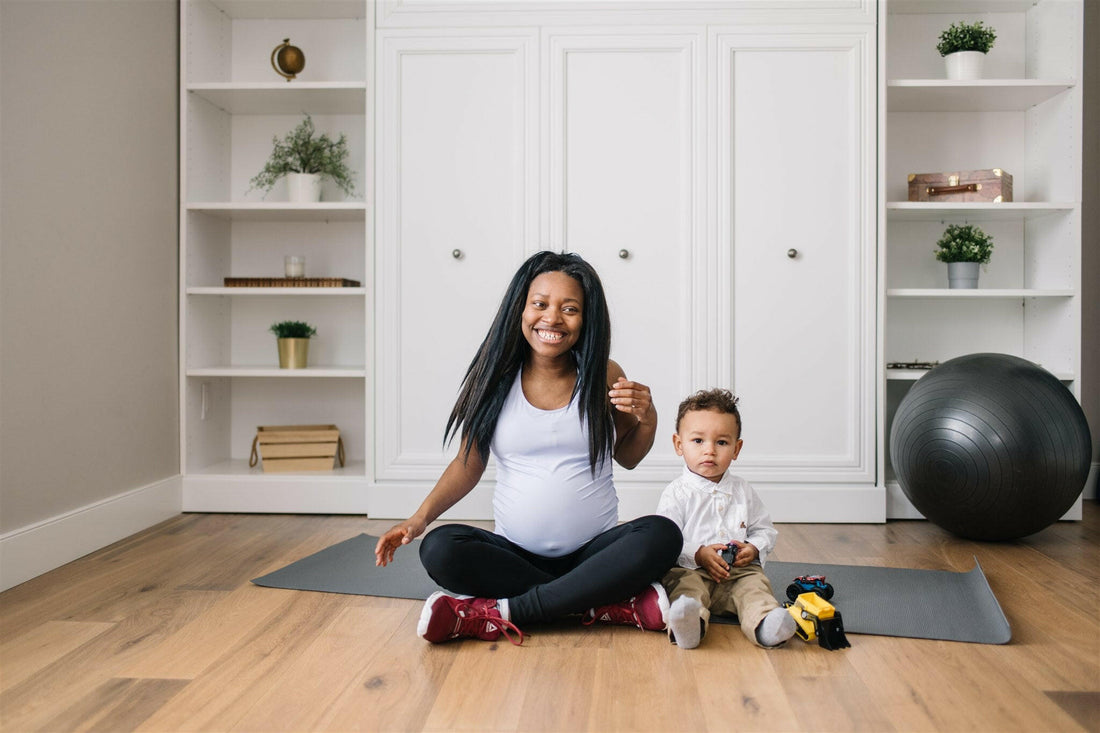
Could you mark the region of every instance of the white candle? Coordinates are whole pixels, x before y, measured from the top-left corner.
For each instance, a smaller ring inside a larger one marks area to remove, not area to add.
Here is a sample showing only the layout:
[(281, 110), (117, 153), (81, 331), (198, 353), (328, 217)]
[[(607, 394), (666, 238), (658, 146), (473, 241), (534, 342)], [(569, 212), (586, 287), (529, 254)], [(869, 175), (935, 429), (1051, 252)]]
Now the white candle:
[(288, 278), (302, 278), (305, 274), (305, 258), (301, 256), (291, 256), (287, 255), (284, 260), (285, 270), (285, 276)]

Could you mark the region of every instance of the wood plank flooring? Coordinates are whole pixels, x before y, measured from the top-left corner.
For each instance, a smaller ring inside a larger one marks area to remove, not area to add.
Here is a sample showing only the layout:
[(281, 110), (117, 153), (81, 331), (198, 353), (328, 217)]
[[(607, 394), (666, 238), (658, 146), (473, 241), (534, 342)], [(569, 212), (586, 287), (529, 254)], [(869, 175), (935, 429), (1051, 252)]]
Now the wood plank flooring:
[(683, 652), (662, 635), (623, 627), (584, 627), (569, 622), (530, 630), (523, 646), (467, 641), (432, 646), (414, 636), (421, 602), (253, 587), (248, 580), (362, 532), (378, 534), (392, 523), (356, 517), (185, 514), (0, 594), (0, 728), (6, 733), (29, 731), (836, 731), (1100, 731), (1100, 506), (1086, 501), (1083, 522), (1060, 523), (1018, 543), (975, 543), (953, 537), (927, 522), (893, 522), (882, 525), (781, 525), (775, 559), (969, 571), (976, 555), (1013, 628), (1013, 641), (1004, 647), (849, 634), (853, 647), (833, 653), (796, 639), (778, 651), (754, 648), (735, 627), (715, 625), (699, 649)]

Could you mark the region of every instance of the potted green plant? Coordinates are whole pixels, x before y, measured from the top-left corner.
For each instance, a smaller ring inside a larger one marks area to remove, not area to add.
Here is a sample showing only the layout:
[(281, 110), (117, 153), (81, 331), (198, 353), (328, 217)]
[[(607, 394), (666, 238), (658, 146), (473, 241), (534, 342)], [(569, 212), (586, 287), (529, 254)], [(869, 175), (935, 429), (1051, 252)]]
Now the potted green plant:
[(273, 324), (269, 329), (277, 338), (280, 368), (287, 368), (294, 369), (307, 367), (308, 351), (310, 338), (316, 334), (316, 328), (304, 322), (298, 321), (284, 321)]
[(352, 195), (355, 190), (353, 175), (347, 164), (348, 153), (346, 137), (342, 132), (335, 142), (326, 134), (317, 135), (311, 116), (307, 114), (302, 122), (281, 139), (273, 136), (273, 151), (259, 174), (251, 179), (249, 191), (262, 188), (267, 195), (280, 179), (287, 177), (288, 196), (291, 201), (320, 201), (321, 183), (324, 178), (330, 179), (347, 195)]
[(985, 265), (990, 261), (993, 248), (993, 238), (977, 226), (965, 224), (963, 225), (949, 224), (941, 237), (937, 242), (936, 257), (939, 261), (947, 263), (948, 268), (949, 288), (977, 289), (979, 265)]
[(948, 79), (961, 80), (981, 79), (984, 58), (994, 44), (996, 33), (994, 29), (984, 25), (981, 20), (974, 23), (959, 22), (951, 24), (948, 28), (942, 31), (937, 48), (941, 56), (945, 58)]

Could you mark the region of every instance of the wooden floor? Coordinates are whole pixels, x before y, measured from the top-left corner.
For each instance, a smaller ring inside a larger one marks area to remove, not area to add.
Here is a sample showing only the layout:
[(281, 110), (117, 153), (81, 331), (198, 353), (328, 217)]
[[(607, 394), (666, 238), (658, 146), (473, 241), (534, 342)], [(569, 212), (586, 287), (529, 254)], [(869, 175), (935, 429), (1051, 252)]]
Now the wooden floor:
[(206, 731), (344, 730), (605, 731), (1061, 731), (1100, 730), (1100, 507), (1087, 501), (1083, 523), (1060, 523), (1020, 543), (980, 544), (956, 539), (926, 522), (892, 522), (885, 525), (781, 525), (776, 560), (877, 565), (966, 571), (977, 555), (1015, 634), (1010, 645), (993, 646), (849, 634), (852, 648), (831, 652), (795, 639), (781, 650), (762, 650), (750, 645), (736, 627), (714, 626), (698, 650), (685, 651), (670, 645), (663, 634), (622, 627), (583, 627), (573, 624), (531, 630), (523, 647), (471, 641), (432, 646), (414, 636), (420, 602), (259, 588), (248, 580), (361, 532), (375, 533), (390, 524), (353, 517), (183, 515), (0, 595), (0, 727), (4, 732), (93, 730)]

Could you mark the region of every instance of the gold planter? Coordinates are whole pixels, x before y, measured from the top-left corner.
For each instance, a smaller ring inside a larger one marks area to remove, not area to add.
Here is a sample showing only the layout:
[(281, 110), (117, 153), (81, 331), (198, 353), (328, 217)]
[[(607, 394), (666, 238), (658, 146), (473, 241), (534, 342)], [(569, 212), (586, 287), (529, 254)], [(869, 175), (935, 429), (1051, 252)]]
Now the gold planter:
[(278, 338), (279, 363), (280, 368), (293, 369), (307, 368), (309, 338)]

